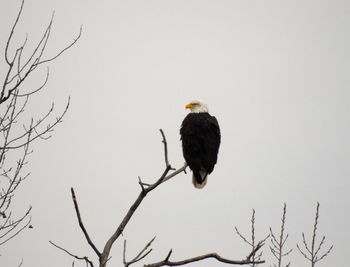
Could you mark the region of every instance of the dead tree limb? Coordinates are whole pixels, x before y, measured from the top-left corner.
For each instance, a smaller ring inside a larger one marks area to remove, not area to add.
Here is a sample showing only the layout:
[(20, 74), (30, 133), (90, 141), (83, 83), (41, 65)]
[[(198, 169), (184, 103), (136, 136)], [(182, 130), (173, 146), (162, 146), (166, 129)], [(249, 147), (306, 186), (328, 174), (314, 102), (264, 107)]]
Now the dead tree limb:
[(215, 253), (209, 253), (202, 255), (178, 261), (172, 261), (171, 262), (170, 257), (172, 253), (171, 249), (168, 254), (164, 260), (155, 263), (143, 265), (146, 267), (151, 267), (172, 266), (179, 266), (184, 265), (195, 262), (205, 260), (211, 258), (213, 258), (220, 262), (233, 265), (239, 265), (256, 264), (260, 264), (266, 262), (263, 260), (259, 260), (255, 261), (252, 259), (253, 257), (259, 249), (263, 246), (263, 242), (259, 242), (255, 247), (253, 251), (249, 254), (247, 258), (242, 260), (233, 260), (225, 258), (214, 252)]
[[(123, 219), (117, 227), (115, 231), (110, 237), (105, 244), (102, 252), (99, 251), (96, 246), (92, 241), (85, 227), (81, 217), (79, 208), (76, 196), (73, 188), (71, 188), (73, 202), (80, 227), (84, 234), (86, 240), (95, 253), (99, 259), (100, 267), (105, 267), (109, 259), (110, 252), (112, 247), (114, 243), (120, 236), (133, 215), (147, 195), (149, 193), (155, 189), (161, 184), (170, 179), (174, 177), (185, 170), (187, 166), (186, 162), (180, 169), (173, 169), (169, 163), (168, 157), (168, 153), (167, 142), (163, 131), (160, 130), (162, 137), (162, 142), (164, 145), (164, 156), (166, 165), (164, 170), (160, 177), (152, 184), (147, 184), (142, 182), (139, 177), (139, 183), (141, 187), (141, 191), (135, 201), (131, 206), (126, 214)], [(140, 257), (144, 258), (146, 256), (141, 256), (137, 259), (141, 260)]]
[(162, 130), (160, 130), (163, 138), (162, 143), (163, 141), (164, 147), (164, 154), (166, 165), (165, 169), (160, 177), (155, 183), (143, 188), (139, 194), (139, 195), (135, 201), (132, 205), (120, 224), (119, 225), (116, 230), (106, 243), (100, 258), (100, 266), (105, 267), (111, 250), (112, 246), (117, 239), (123, 231), (125, 227), (128, 223), (132, 216), (149, 192), (153, 191), (156, 188), (161, 184), (182, 172), (186, 169), (187, 165), (186, 163), (180, 168), (172, 173), (168, 174), (172, 168), (168, 161), (167, 144), (165, 136)]
[[(158, 179), (153, 184), (143, 183), (139, 177), (139, 182), (141, 189), (140, 193), (114, 232), (107, 241), (101, 253), (92, 240), (85, 227), (80, 212), (76, 195), (73, 188), (71, 187), (72, 197), (79, 225), (87, 242), (99, 259), (99, 267), (106, 267), (107, 263), (110, 258), (110, 252), (113, 245), (123, 232), (133, 215), (147, 195), (149, 193), (155, 189), (161, 184), (177, 175), (185, 170), (187, 166), (186, 162), (180, 169), (173, 169), (170, 164), (168, 158), (168, 151), (166, 138), (164, 132), (160, 130), (162, 137), (162, 142), (164, 145), (164, 149), (165, 169)], [(214, 252), (178, 261), (171, 261), (170, 258), (172, 251), (171, 249), (164, 260), (158, 262), (145, 265), (149, 267), (168, 266), (177, 266), (186, 264), (211, 258), (213, 258), (220, 262), (235, 265), (243, 265), (250, 264), (255, 265), (266, 262), (257, 257), (256, 258), (256, 253), (264, 244), (265, 239), (259, 242), (255, 243), (255, 237), (253, 236), (252, 250), (244, 260), (234, 260), (225, 258)], [(125, 267), (127, 267), (142, 260), (151, 253), (152, 249), (150, 247), (155, 238), (152, 238), (132, 260), (126, 260), (126, 240), (124, 241), (123, 256), (123, 263)], [(253, 234), (254, 236), (254, 214), (252, 220)], [(69, 254), (75, 256), (71, 253), (67, 253)]]

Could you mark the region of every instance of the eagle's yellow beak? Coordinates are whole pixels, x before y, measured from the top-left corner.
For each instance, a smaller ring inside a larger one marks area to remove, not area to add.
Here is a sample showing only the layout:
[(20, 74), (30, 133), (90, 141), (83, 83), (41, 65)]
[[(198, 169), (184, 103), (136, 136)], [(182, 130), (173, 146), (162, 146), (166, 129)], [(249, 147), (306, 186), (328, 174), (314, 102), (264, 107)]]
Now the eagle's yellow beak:
[(188, 104), (184, 107), (187, 109), (191, 109), (193, 106), (193, 104), (191, 103)]

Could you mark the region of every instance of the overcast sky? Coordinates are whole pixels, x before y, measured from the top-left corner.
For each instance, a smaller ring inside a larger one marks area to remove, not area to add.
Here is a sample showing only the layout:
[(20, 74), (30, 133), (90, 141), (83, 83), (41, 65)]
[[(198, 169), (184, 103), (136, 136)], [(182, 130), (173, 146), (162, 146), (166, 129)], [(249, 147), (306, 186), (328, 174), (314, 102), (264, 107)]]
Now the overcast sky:
[[(13, 210), (19, 214), (32, 205), (32, 228), (0, 248), (0, 266), (17, 266), (23, 257), (25, 267), (49, 266), (54, 267), (71, 266), (73, 259), (50, 245), (49, 239), (82, 257), (86, 255), (98, 262), (79, 229), (70, 196), (70, 186), (75, 188), (85, 225), (100, 251), (139, 193), (138, 176), (152, 183), (164, 170), (164, 160), (159, 127), (164, 130), (168, 140), (170, 162), (175, 168), (184, 164), (178, 132), (181, 122), (186, 115), (185, 104), (194, 99), (202, 99), (208, 104), (211, 114), (217, 116), (222, 132), (222, 142), (216, 167), (203, 191), (192, 187), (191, 173), (182, 174), (162, 185), (148, 196), (125, 229), (124, 236), (128, 241), (127, 255), (131, 258), (156, 234), (152, 254), (142, 263), (149, 263), (163, 259), (171, 248), (173, 261), (214, 251), (228, 258), (243, 259), (249, 252), (249, 247), (233, 232), (236, 225), (244, 234), (249, 235), (252, 209), (256, 209), (256, 234), (258, 239), (265, 237), (270, 226), (278, 230), (284, 202), (288, 203), (286, 229), (290, 236), (286, 246), (295, 250), (285, 259), (291, 261), (293, 266), (310, 266), (295, 248), (296, 243), (302, 244), (302, 231), (310, 239), (317, 200), (321, 203), (318, 241), (326, 234), (326, 248), (334, 243), (334, 251), (317, 266), (343, 266), (347, 265), (350, 234), (350, 48), (350, 2), (337, 0), (321, 1), (249, 1), (159, 0), (141, 1), (26, 0), (11, 51), (28, 35), (28, 49), (36, 44), (55, 10), (55, 19), (46, 55), (50, 56), (73, 40), (83, 24), (83, 36), (75, 46), (50, 65), (50, 79), (45, 90), (34, 96), (27, 111), (35, 115), (44, 114), (54, 100), (57, 114), (63, 110), (67, 100), (71, 95), (71, 106), (64, 120), (49, 141), (35, 143), (28, 168), (32, 174), (18, 191)], [(5, 42), (20, 5), (20, 0), (2, 0), (0, 6), (0, 50), (4, 52)], [(113, 247), (109, 266), (122, 266), (122, 238)], [(43, 67), (23, 89), (39, 84), (46, 75)], [(268, 267), (274, 263), (266, 243), (263, 257)], [(224, 266), (213, 259), (191, 266)], [(3, 81), (5, 62), (1, 51), (0, 75)], [(85, 266), (84, 262), (76, 262), (76, 266)]]

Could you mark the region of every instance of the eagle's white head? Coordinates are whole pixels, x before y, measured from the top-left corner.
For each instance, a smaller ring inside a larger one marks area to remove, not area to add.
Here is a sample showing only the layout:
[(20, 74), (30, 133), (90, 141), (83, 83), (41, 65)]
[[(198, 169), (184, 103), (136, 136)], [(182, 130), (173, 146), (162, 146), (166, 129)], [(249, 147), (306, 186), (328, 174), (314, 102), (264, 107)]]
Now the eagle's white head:
[(199, 113), (204, 112), (208, 113), (209, 112), (208, 107), (205, 103), (197, 100), (194, 100), (185, 106), (186, 109), (191, 109), (189, 110), (193, 113)]

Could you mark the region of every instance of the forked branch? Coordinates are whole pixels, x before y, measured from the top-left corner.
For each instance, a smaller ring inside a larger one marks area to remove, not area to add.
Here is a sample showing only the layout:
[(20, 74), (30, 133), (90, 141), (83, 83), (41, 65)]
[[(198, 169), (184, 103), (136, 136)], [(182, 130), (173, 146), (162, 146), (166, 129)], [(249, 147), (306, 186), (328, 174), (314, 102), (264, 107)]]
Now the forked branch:
[(126, 244), (127, 244), (126, 240), (124, 240), (123, 255), (123, 262), (125, 267), (127, 267), (135, 263), (140, 261), (150, 254), (151, 253), (153, 249), (149, 248), (155, 239), (157, 237), (155, 237), (151, 239), (137, 255), (131, 260), (126, 260)]
[(152, 267), (173, 266), (179, 266), (208, 259), (212, 258), (215, 259), (220, 262), (232, 265), (238, 265), (257, 264), (261, 264), (266, 262), (263, 260), (256, 260), (258, 261), (253, 260), (253, 258), (257, 251), (264, 245), (264, 241), (260, 241), (255, 247), (252, 251), (247, 257), (246, 259), (240, 260), (234, 260), (226, 258), (225, 258), (214, 252), (213, 253), (209, 253), (202, 255), (178, 261), (172, 261), (171, 262), (170, 257), (172, 253), (172, 250), (170, 250), (165, 259), (161, 261), (155, 263), (149, 264), (144, 265), (144, 267)]
[(51, 241), (49, 241), (49, 243), (60, 250), (61, 250), (66, 253), (72, 257), (76, 259), (85, 261), (87, 265), (91, 266), (89, 267), (94, 267), (93, 263), (92, 261), (87, 258), (89, 257), (84, 256), (82, 257), (75, 255), (71, 253), (67, 250), (58, 245)]
[(80, 38), (82, 33), (82, 28), (81, 26), (78, 35), (71, 42), (53, 56), (43, 60), (42, 58), (47, 46), (51, 31), (53, 22), (54, 14), (52, 16), (41, 38), (33, 50), (29, 54), (28, 58), (26, 60), (22, 60), (23, 51), (27, 51), (26, 46), (28, 35), (22, 45), (16, 48), (13, 56), (9, 55), (10, 46), (14, 33), (22, 12), (24, 4), (24, 0), (22, 0), (21, 6), (7, 40), (5, 50), (5, 60), (8, 66), (2, 86), (0, 96), (0, 104), (6, 101), (15, 94), (19, 96), (29, 96), (41, 90), (46, 85), (48, 77), (48, 71), (47, 74), (46, 79), (40, 87), (29, 92), (17, 93), (16, 92), (24, 82), (39, 66), (53, 61), (59, 57), (65, 52), (75, 45)]
[(166, 165), (165, 169), (162, 174), (157, 180), (154, 184), (151, 184), (147, 186), (142, 186), (142, 189), (134, 203), (132, 205), (120, 224), (119, 225), (116, 230), (106, 243), (100, 258), (100, 266), (105, 267), (107, 262), (110, 251), (114, 243), (118, 238), (121, 234), (136, 210), (142, 202), (149, 192), (150, 192), (156, 188), (161, 184), (166, 181), (172, 178), (186, 169), (187, 165), (186, 162), (180, 169), (176, 170), (169, 174), (169, 171), (173, 170), (168, 160), (168, 153), (167, 142), (164, 134), (162, 130), (160, 130), (162, 137), (162, 141), (164, 145), (164, 154)]
[[(163, 131), (160, 130), (162, 137), (162, 142), (164, 146), (165, 169), (159, 178), (152, 184), (143, 183), (139, 177), (139, 183), (141, 187), (141, 191), (135, 201), (131, 206), (122, 220), (117, 227), (115, 231), (107, 241), (105, 244), (102, 252), (100, 252), (92, 241), (84, 225), (80, 212), (77, 199), (73, 188), (71, 189), (73, 202), (80, 227), (84, 234), (86, 240), (99, 259), (99, 267), (106, 267), (107, 263), (110, 258), (110, 252), (114, 243), (120, 236), (133, 215), (147, 195), (149, 193), (155, 189), (161, 184), (177, 175), (185, 170), (187, 166), (186, 162), (181, 168), (176, 170), (172, 169), (168, 159), (168, 151), (166, 139)], [(145, 265), (149, 267), (172, 266), (178, 266), (211, 258), (213, 258), (220, 262), (235, 265), (241, 265), (250, 264), (255, 265), (266, 262), (256, 257), (256, 254), (263, 245), (265, 240), (253, 244), (251, 251), (245, 259), (241, 260), (235, 260), (226, 258), (221, 256), (215, 252), (205, 254), (187, 259), (176, 261), (169, 260), (173, 250), (171, 250), (164, 260), (157, 262)], [(148, 242), (140, 252), (131, 260), (126, 260), (126, 241), (124, 241), (123, 260), (124, 266), (127, 267), (142, 260), (150, 254), (152, 250), (150, 247), (154, 240), (154, 238)]]
[(318, 226), (319, 216), (319, 209), (320, 205), (318, 201), (317, 204), (315, 218), (311, 243), (311, 245), (307, 243), (304, 232), (303, 234), (302, 232), (302, 236), (304, 248), (303, 250), (297, 243), (297, 248), (299, 251), (304, 257), (306, 259), (311, 262), (311, 267), (315, 267), (316, 263), (320, 261), (330, 254), (333, 248), (332, 244), (323, 254), (319, 255), (321, 249), (324, 244), (325, 240), (325, 236), (322, 237), (322, 239), (318, 245), (316, 245), (317, 230)]
[(263, 262), (265, 261), (261, 261), (262, 253), (256, 254), (256, 253), (263, 245), (266, 240), (269, 236), (268, 234), (263, 240), (262, 240), (257, 243), (256, 242), (255, 223), (255, 211), (253, 208), (252, 212), (251, 221), (251, 233), (250, 242), (245, 236), (241, 234), (237, 227), (235, 227), (236, 234), (247, 244), (251, 247), (252, 250), (247, 259), (251, 259), (251, 262), (246, 264), (250, 264), (253, 267), (254, 267), (258, 264)]
[[(281, 227), (279, 236), (278, 238), (274, 232), (273, 232), (271, 226), (270, 229), (270, 238), (271, 236), (270, 242), (271, 240), (270, 250), (272, 254), (276, 259), (278, 263), (273, 265), (277, 267), (282, 267), (282, 260), (283, 258), (291, 253), (293, 249), (289, 249), (287, 252), (284, 250), (285, 244), (289, 236), (288, 234), (285, 234), (286, 211), (286, 203), (284, 203), (283, 212), (281, 222)], [(290, 266), (290, 262), (289, 262), (283, 267), (288, 267)]]
[(168, 160), (168, 153), (167, 142), (163, 131), (160, 130), (162, 137), (162, 142), (164, 145), (164, 155), (166, 166), (161, 176), (157, 179), (155, 183), (151, 184), (146, 184), (139, 180), (139, 183), (141, 187), (141, 190), (136, 200), (131, 206), (126, 214), (123, 219), (117, 227), (115, 231), (107, 241), (101, 253), (96, 246), (92, 241), (85, 227), (81, 217), (79, 208), (76, 196), (73, 188), (71, 188), (73, 202), (80, 227), (84, 234), (86, 240), (90, 246), (94, 251), (98, 257), (100, 263), (100, 267), (105, 267), (109, 258), (110, 251), (114, 243), (120, 236), (133, 215), (147, 195), (149, 193), (155, 189), (161, 184), (170, 179), (174, 177), (182, 172), (186, 169), (187, 165), (186, 163), (180, 168), (176, 170), (171, 167)]

